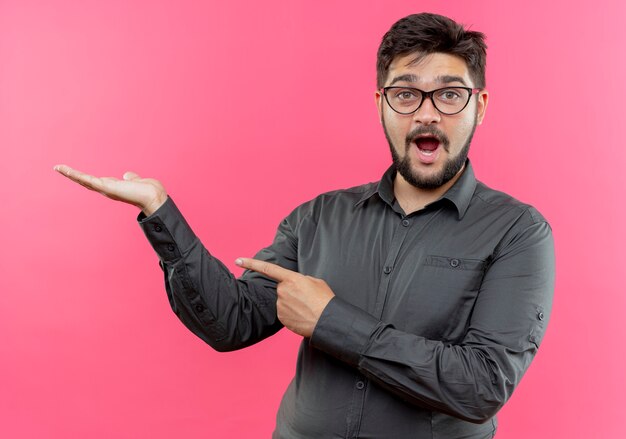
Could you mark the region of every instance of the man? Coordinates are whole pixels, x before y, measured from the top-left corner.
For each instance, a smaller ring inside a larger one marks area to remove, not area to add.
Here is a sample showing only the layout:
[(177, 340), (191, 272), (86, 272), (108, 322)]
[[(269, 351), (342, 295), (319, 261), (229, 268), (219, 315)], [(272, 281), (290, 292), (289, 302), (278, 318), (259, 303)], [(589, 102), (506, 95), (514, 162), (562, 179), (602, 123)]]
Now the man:
[(399, 20), (384, 37), (378, 52), (376, 105), (394, 162), (379, 182), (327, 193), (297, 207), (280, 225), (273, 243), (253, 259), (241, 258), (235, 262), (248, 270), (238, 280), (203, 247), (159, 182), (126, 172), (124, 180), (96, 178), (60, 165), (56, 170), (91, 189), (141, 208), (139, 223), (160, 258), (168, 297), (175, 313), (189, 329), (217, 350), (224, 351), (248, 347), (285, 327), (303, 337), (295, 377), (285, 393), (277, 417), (276, 438), (491, 438), (496, 432), (496, 413), (511, 395), (534, 356), (544, 333), (551, 308), (554, 278), (554, 253), (550, 226), (535, 209), (477, 182), (467, 156), (474, 130), (484, 119), (489, 94), (485, 89), (485, 46), (482, 33), (467, 31), (447, 17), (419, 13)]

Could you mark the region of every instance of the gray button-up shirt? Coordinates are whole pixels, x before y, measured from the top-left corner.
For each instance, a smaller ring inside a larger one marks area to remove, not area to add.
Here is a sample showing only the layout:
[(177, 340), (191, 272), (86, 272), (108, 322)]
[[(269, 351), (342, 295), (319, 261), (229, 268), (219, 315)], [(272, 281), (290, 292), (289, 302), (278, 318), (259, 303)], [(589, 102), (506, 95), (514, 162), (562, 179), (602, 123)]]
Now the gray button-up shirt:
[[(393, 194), (394, 167), (390, 168), (379, 182), (323, 194), (297, 208), (280, 223), (274, 242), (255, 256), (286, 268), (325, 280), (336, 294), (322, 314), (311, 338), (301, 342), (295, 376), (284, 396), (278, 414), (274, 438), (492, 438), (496, 430), (495, 414), (511, 395), (538, 349), (550, 315), (554, 282), (554, 250), (550, 226), (535, 209), (476, 181), (469, 160), (461, 177), (441, 199), (410, 215), (404, 215)], [(138, 216), (139, 223), (159, 257), (171, 306), (178, 317), (195, 334), (219, 351), (247, 347), (277, 332), (282, 326), (276, 315), (275, 282), (249, 270), (238, 280), (204, 248), (170, 198), (151, 217)]]

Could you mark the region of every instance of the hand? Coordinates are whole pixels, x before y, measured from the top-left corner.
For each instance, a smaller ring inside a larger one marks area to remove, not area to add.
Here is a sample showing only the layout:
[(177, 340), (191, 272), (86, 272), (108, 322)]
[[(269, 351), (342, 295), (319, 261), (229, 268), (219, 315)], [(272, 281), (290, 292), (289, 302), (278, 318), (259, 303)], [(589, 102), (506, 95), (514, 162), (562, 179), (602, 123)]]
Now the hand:
[(112, 177), (95, 177), (73, 169), (65, 165), (56, 165), (53, 169), (90, 190), (98, 192), (105, 196), (114, 200), (121, 201), (138, 207), (148, 216), (156, 211), (167, 199), (167, 194), (162, 184), (158, 180), (147, 178), (141, 178), (136, 174), (132, 172), (126, 172), (123, 176), (123, 180)]
[(277, 315), (282, 324), (293, 332), (305, 337), (310, 337), (325, 307), (335, 295), (325, 281), (310, 276), (306, 276), (271, 263), (259, 260), (247, 258), (238, 258), (235, 262), (239, 266), (262, 274), (277, 281)]

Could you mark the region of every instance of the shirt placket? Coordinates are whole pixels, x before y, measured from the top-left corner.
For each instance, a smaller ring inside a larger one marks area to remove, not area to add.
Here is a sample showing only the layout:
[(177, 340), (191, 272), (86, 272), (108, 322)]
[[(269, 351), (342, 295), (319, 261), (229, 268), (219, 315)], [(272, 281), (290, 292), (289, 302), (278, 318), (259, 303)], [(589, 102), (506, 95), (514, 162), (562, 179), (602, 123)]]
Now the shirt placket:
[(409, 232), (412, 228), (411, 225), (415, 222), (415, 218), (404, 217), (400, 217), (396, 225), (394, 233), (392, 238), (390, 247), (382, 267), (381, 280), (377, 292), (375, 306), (372, 314), (377, 318), (381, 320), (384, 309), (384, 306), (388, 295), (389, 287), (395, 267), (398, 255)]
[[(393, 218), (397, 223), (392, 237), (390, 247), (382, 267), (382, 272), (376, 298), (375, 307), (372, 314), (380, 320), (382, 317), (397, 259), (409, 233), (421, 233), (422, 230), (433, 217), (432, 212), (419, 211), (407, 216), (399, 214)], [(362, 415), (365, 402), (366, 392), (369, 384), (367, 378), (361, 374), (356, 374), (354, 382), (351, 409), (348, 418), (346, 438), (358, 438)]]

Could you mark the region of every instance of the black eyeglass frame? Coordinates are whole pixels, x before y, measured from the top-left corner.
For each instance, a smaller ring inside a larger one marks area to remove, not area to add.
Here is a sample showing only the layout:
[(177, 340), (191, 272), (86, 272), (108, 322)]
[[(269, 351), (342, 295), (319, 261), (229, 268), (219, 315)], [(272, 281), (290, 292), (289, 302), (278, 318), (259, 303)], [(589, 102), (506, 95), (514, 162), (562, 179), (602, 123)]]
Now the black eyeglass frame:
[[(430, 99), (435, 109), (440, 113), (444, 115), (454, 115), (463, 111), (467, 106), (473, 95), (478, 93), (484, 89), (480, 88), (474, 88), (459, 86), (452, 86), (444, 87), (429, 91), (424, 91), (413, 87), (395, 86), (388, 86), (380, 89), (379, 91), (385, 98), (385, 100), (391, 109), (398, 114), (409, 115), (414, 113), (419, 110), (426, 99)], [(440, 110), (437, 106), (433, 97), (434, 93), (447, 89), (463, 89), (469, 92), (467, 101), (459, 111), (452, 113), (447, 113)], [(404, 113), (397, 110), (391, 105), (388, 99), (387, 90), (398, 89), (414, 90), (420, 92), (422, 97), (420, 104), (411, 112)]]

